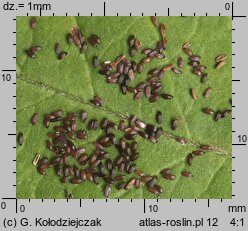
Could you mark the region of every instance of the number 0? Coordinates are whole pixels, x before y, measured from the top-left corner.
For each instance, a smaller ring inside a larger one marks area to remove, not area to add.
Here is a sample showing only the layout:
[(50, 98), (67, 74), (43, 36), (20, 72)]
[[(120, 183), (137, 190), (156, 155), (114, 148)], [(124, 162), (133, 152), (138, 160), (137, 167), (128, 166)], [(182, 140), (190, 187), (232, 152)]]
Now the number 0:
[(226, 3), (225, 6), (225, 8), (226, 10), (230, 10), (230, 3)]

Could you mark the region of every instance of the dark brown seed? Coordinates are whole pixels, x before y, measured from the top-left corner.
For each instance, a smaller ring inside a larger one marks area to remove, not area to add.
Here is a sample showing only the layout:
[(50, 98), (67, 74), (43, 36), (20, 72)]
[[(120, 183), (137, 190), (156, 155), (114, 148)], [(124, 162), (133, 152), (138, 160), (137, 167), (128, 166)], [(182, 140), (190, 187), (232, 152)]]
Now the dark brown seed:
[(192, 165), (193, 157), (194, 156), (190, 153), (191, 154), (188, 154), (186, 158), (187, 162), (190, 166)]
[(186, 142), (186, 140), (185, 139), (181, 137), (177, 137), (176, 140), (178, 142), (182, 144), (183, 146)]
[(19, 145), (22, 145), (24, 142), (24, 136), (22, 132), (21, 131), (18, 135), (18, 141)]
[(212, 115), (215, 113), (211, 108), (205, 108), (204, 107), (203, 112), (207, 114)]
[(156, 16), (152, 16), (150, 17), (152, 22), (154, 26), (159, 27), (159, 23), (157, 17)]
[(94, 47), (95, 47), (100, 44), (100, 38), (96, 35), (91, 35), (88, 40), (90, 44)]
[(198, 97), (195, 89), (193, 87), (191, 90), (191, 94), (192, 98), (196, 100), (197, 98), (198, 100)]
[(86, 154), (82, 154), (82, 155), (78, 157), (78, 162), (82, 165), (86, 164), (86, 163), (88, 160), (88, 155)]
[(176, 130), (176, 129), (178, 125), (178, 120), (177, 119), (173, 119), (171, 122), (171, 128), (172, 130)]
[(231, 114), (231, 110), (226, 110), (222, 112), (222, 116), (220, 117), (225, 118)]
[(137, 67), (137, 71), (139, 74), (142, 73), (143, 69), (143, 64), (141, 63), (139, 63)]
[(134, 95), (134, 100), (136, 101), (141, 100), (139, 99), (143, 96), (143, 92), (141, 91), (137, 93)]
[(135, 180), (135, 185), (136, 189), (139, 189), (140, 187), (140, 180), (138, 179)]
[(69, 45), (71, 45), (73, 42), (73, 38), (71, 34), (72, 33), (68, 33), (66, 37), (66, 39)]
[(149, 98), (149, 102), (153, 103), (154, 102), (158, 101), (159, 99), (159, 95), (155, 94), (153, 95)]
[(35, 29), (37, 25), (37, 21), (35, 17), (32, 17), (31, 20), (31, 28), (34, 29)]
[(148, 187), (153, 186), (154, 186), (154, 185), (156, 182), (157, 181), (157, 177), (155, 176), (153, 176), (151, 180), (150, 180), (146, 183)]
[(164, 38), (166, 37), (166, 29), (164, 24), (160, 24), (159, 27), (160, 33), (163, 39)]
[(204, 93), (204, 97), (207, 98), (211, 95), (213, 89), (210, 87), (206, 89)]
[(189, 57), (190, 60), (194, 62), (199, 62), (201, 58), (201, 57), (197, 55), (193, 55)]
[(104, 191), (104, 195), (105, 197), (109, 197), (111, 193), (111, 185), (109, 184), (108, 183), (105, 187)]
[(193, 176), (190, 172), (186, 171), (182, 171), (181, 174), (182, 176), (187, 177), (192, 177)]
[(37, 123), (38, 119), (38, 115), (36, 113), (32, 115), (34, 116), (31, 117), (31, 121), (32, 125), (35, 125)]
[(96, 106), (101, 106), (99, 107), (103, 106), (103, 99), (102, 98), (98, 96), (93, 96), (95, 97), (91, 100), (91, 104), (92, 103)]
[(93, 59), (92, 64), (93, 62), (93, 67), (95, 68), (99, 66), (99, 60), (97, 56), (94, 56)]
[(54, 47), (56, 55), (59, 55), (61, 52), (60, 44), (59, 43), (55, 43), (55, 46)]
[(150, 98), (151, 96), (151, 86), (149, 85), (145, 87), (145, 94), (147, 98)]
[(26, 50), (26, 55), (27, 53), (28, 57), (35, 59), (36, 57), (35, 53), (31, 50)]
[(128, 190), (132, 188), (135, 184), (136, 179), (135, 178), (130, 180), (126, 183), (126, 184), (124, 188), (126, 189), (124, 190)]
[(159, 192), (155, 186), (150, 186), (149, 188), (148, 186), (148, 191), (152, 193), (153, 194), (158, 195), (159, 193)]
[(208, 144), (204, 144), (200, 146), (200, 149), (205, 150), (211, 150), (211, 148)]
[(192, 151), (192, 154), (195, 155), (204, 155), (206, 153), (204, 151), (200, 150), (196, 150)]
[(171, 70), (176, 74), (182, 74), (182, 71), (177, 69), (174, 67), (172, 67)]
[(40, 175), (46, 175), (46, 174), (45, 170), (40, 168), (39, 166), (37, 169), (37, 170)]
[(164, 173), (163, 175), (162, 173), (163, 178), (167, 180), (175, 180), (176, 178), (176, 176), (171, 174), (172, 173)]
[(156, 116), (155, 114), (155, 119), (158, 124), (161, 124), (162, 122), (162, 115), (161, 111), (157, 111)]
[(178, 67), (182, 68), (183, 66), (183, 61), (182, 57), (178, 57), (177, 62)]
[(161, 93), (161, 97), (167, 100), (169, 100), (173, 99), (173, 96), (168, 94), (163, 93), (162, 95)]

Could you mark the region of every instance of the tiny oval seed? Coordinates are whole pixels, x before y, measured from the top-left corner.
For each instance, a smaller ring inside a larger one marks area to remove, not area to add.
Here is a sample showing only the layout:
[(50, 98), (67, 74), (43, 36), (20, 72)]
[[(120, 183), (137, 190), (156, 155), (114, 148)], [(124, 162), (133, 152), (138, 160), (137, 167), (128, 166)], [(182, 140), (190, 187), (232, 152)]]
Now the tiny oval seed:
[(38, 115), (36, 113), (32, 115), (34, 116), (31, 117), (31, 121), (32, 125), (35, 125), (37, 123), (38, 119)]
[(214, 90), (210, 87), (206, 89), (204, 93), (204, 97), (207, 98), (212, 94), (212, 90)]
[(41, 155), (38, 153), (37, 153), (34, 158), (33, 163), (34, 166), (36, 166), (40, 159)]
[(198, 97), (195, 89), (193, 87), (191, 90), (191, 94), (192, 98), (196, 100), (197, 98), (198, 100)]
[(205, 108), (204, 107), (203, 112), (207, 114), (212, 115), (215, 113), (211, 108)]
[(223, 67), (226, 63), (225, 61), (222, 61), (216, 64), (216, 69), (219, 69)]
[(190, 172), (186, 171), (182, 171), (181, 174), (182, 176), (187, 177), (192, 177), (193, 176)]
[(163, 123), (162, 122), (162, 115), (161, 111), (157, 111), (156, 115), (155, 116), (156, 122), (159, 124)]
[(21, 131), (18, 135), (18, 141), (19, 145), (22, 145), (24, 142), (24, 136), (22, 132)]
[(37, 21), (35, 17), (32, 17), (31, 20), (31, 28), (34, 29), (37, 27)]

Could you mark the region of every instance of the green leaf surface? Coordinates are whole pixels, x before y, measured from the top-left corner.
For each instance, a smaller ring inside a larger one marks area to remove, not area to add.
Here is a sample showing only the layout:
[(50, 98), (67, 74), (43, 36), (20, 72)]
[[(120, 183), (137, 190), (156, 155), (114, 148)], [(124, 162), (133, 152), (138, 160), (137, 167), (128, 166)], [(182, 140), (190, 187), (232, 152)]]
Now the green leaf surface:
[[(17, 17), (17, 132), (23, 132), (26, 140), (22, 146), (17, 145), (17, 171), (16, 194), (17, 198), (65, 198), (64, 189), (72, 192), (75, 198), (103, 198), (103, 182), (97, 185), (87, 182), (78, 185), (62, 184), (52, 169), (48, 170), (46, 176), (39, 175), (32, 163), (34, 157), (36, 153), (49, 157), (55, 155), (46, 149), (47, 132), (52, 131), (52, 127), (46, 129), (42, 122), (45, 114), (58, 109), (63, 109), (65, 113), (86, 110), (90, 118), (101, 119), (105, 117), (116, 123), (123, 117), (134, 114), (148, 123), (155, 123), (154, 117), (157, 110), (161, 111), (163, 115), (162, 127), (166, 132), (156, 145), (142, 138), (137, 139), (140, 157), (137, 161), (137, 168), (143, 170), (146, 174), (158, 176), (158, 184), (162, 186), (164, 191), (159, 198), (231, 198), (232, 192), (232, 160), (231, 156), (232, 148), (232, 121), (230, 116), (218, 122), (214, 121), (212, 117), (202, 113), (202, 108), (210, 107), (216, 110), (230, 109), (232, 68), (231, 55), (231, 17), (158, 17), (159, 21), (166, 25), (168, 45), (165, 52), (166, 58), (160, 60), (156, 59), (146, 65), (142, 74), (135, 74), (134, 86), (147, 78), (148, 71), (154, 68), (161, 68), (165, 65), (171, 63), (176, 65), (177, 56), (182, 56), (185, 64), (180, 76), (168, 71), (162, 81), (164, 86), (163, 91), (174, 96), (171, 101), (161, 100), (154, 103), (149, 103), (146, 97), (142, 97), (140, 101), (134, 101), (131, 92), (123, 96), (117, 84), (107, 84), (105, 77), (99, 74), (97, 69), (92, 68), (92, 56), (97, 55), (101, 61), (114, 60), (119, 54), (124, 54), (129, 58), (127, 39), (133, 33), (142, 43), (144, 47), (155, 47), (159, 37), (159, 32), (152, 24), (149, 17), (37, 17), (37, 28), (31, 30), (30, 25), (30, 17)], [(86, 37), (92, 34), (97, 34), (101, 39), (101, 43), (97, 48), (89, 47), (86, 53), (82, 55), (75, 45), (69, 46), (65, 40), (65, 36), (73, 26), (78, 26)], [(187, 57), (182, 50), (182, 45), (187, 41), (191, 42), (193, 52), (202, 56), (201, 63), (206, 65), (209, 78), (206, 83), (201, 84), (198, 77), (191, 73), (191, 69), (187, 64)], [(111, 198), (157, 198), (149, 192), (143, 185), (140, 189), (124, 190), (112, 190)], [(192, 167), (186, 164), (185, 158), (192, 150), (196, 150), (199, 144), (210, 144), (214, 150), (200, 157), (194, 158)], [(96, 131), (90, 131), (88, 140), (76, 143), (85, 147), (88, 153), (93, 151), (92, 142), (98, 138), (102, 133), (100, 129)], [(160, 176), (159, 171), (164, 168), (170, 168), (177, 177), (175, 181), (167, 181)], [(58, 60), (54, 51), (54, 45), (57, 41), (61, 44), (62, 49), (70, 53), (62, 60)], [(223, 53), (228, 56), (226, 65), (218, 70), (214, 69), (216, 56)], [(36, 59), (28, 58), (24, 51), (34, 45), (40, 45), (43, 49), (37, 53)], [(94, 107), (89, 102), (96, 95), (102, 96), (104, 103), (103, 108)], [(170, 127), (170, 120), (176, 117), (179, 121), (178, 128), (173, 132)], [(203, 97), (203, 92), (208, 87), (213, 87), (213, 94), (207, 99)], [(39, 122), (32, 127), (30, 119), (34, 112), (39, 115)], [(194, 101), (190, 94), (190, 88), (195, 88), (200, 99)], [(194, 174), (192, 178), (181, 177), (181, 170), (188, 170)], [(185, 146), (175, 141), (176, 136), (184, 137), (188, 142)], [(108, 148), (112, 159), (117, 155), (117, 151), (113, 148)], [(133, 59), (138, 62), (144, 55), (138, 54)], [(79, 124), (84, 129), (86, 124)]]

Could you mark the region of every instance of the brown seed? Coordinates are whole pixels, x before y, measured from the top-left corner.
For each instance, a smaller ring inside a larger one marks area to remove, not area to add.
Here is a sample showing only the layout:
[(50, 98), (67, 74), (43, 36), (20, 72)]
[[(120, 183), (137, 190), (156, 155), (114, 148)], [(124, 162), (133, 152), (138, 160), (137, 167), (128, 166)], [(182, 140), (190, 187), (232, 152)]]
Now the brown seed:
[(89, 43), (94, 47), (95, 47), (100, 44), (100, 38), (96, 35), (91, 35), (88, 39)]
[(178, 120), (177, 119), (173, 119), (172, 121), (171, 119), (171, 128), (172, 130), (176, 130), (176, 129), (178, 125)]
[(155, 186), (150, 186), (149, 188), (148, 186), (148, 191), (152, 193), (153, 194), (158, 195), (159, 193), (159, 192)]
[(205, 150), (211, 150), (211, 148), (208, 144), (204, 144), (200, 146), (200, 149)]
[(230, 110), (226, 110), (222, 112), (222, 116), (220, 117), (225, 118), (230, 115), (232, 111)]
[(135, 180), (135, 185), (136, 189), (139, 189), (140, 187), (140, 180), (138, 179)]
[(224, 61), (227, 57), (227, 55), (223, 54), (219, 55), (215, 58), (215, 60), (217, 63)]
[(192, 177), (193, 176), (190, 172), (186, 171), (182, 171), (181, 174), (182, 176), (187, 177)]
[(207, 114), (212, 115), (215, 113), (211, 108), (205, 108), (204, 107), (203, 112)]
[(104, 195), (105, 197), (109, 197), (111, 193), (111, 185), (109, 184), (108, 183), (105, 187), (104, 191)]
[(174, 67), (171, 68), (172, 72), (174, 72), (176, 74), (182, 74), (182, 71), (177, 69)]
[(144, 64), (149, 63), (153, 60), (149, 57), (147, 57), (143, 59), (142, 62)]
[(88, 136), (87, 135), (87, 131), (83, 130), (79, 130), (78, 132), (77, 130), (77, 138), (83, 140), (87, 138)]
[(195, 155), (204, 155), (206, 153), (204, 151), (200, 150), (196, 150), (192, 151), (192, 154)]
[(152, 16), (150, 17), (152, 22), (154, 26), (159, 27), (159, 23), (157, 17), (156, 16)]
[(31, 20), (31, 28), (34, 29), (35, 29), (37, 25), (37, 21), (35, 17), (32, 17)]
[(178, 142), (182, 144), (183, 146), (186, 142), (186, 140), (185, 139), (181, 137), (177, 137), (176, 140)]
[(184, 53), (188, 55), (189, 57), (193, 55), (193, 54), (190, 48), (183, 48)]
[(143, 96), (143, 92), (141, 91), (137, 93), (134, 95), (134, 100), (136, 101), (141, 100), (139, 99)]
[(101, 106), (99, 107), (103, 106), (103, 99), (99, 96), (93, 96), (95, 97), (91, 100), (91, 104), (92, 103), (96, 106)]
[(137, 67), (137, 72), (140, 74), (143, 70), (143, 64), (141, 63), (139, 63)]
[(190, 154), (188, 154), (186, 158), (188, 165), (190, 165), (191, 167), (193, 160), (193, 156), (190, 152)]
[(214, 120), (218, 122), (219, 122), (222, 117), (222, 113), (219, 111), (217, 111), (215, 115), (215, 116)]
[(125, 186), (125, 188), (124, 186), (125, 190), (128, 190), (132, 188), (135, 184), (136, 179), (135, 178), (130, 180), (129, 180)]
[(199, 62), (201, 58), (201, 57), (197, 55), (193, 55), (189, 57), (190, 61), (197, 62)]
[(191, 89), (191, 94), (192, 98), (196, 100), (197, 99), (198, 99), (197, 93), (196, 92), (194, 88)]
[(226, 63), (225, 61), (222, 61), (216, 64), (216, 69), (219, 69), (223, 67)]
[(183, 66), (183, 61), (182, 57), (178, 57), (177, 62), (178, 67), (182, 68)]
[(36, 113), (32, 115), (34, 116), (31, 117), (31, 121), (32, 125), (35, 125), (37, 123), (38, 119), (38, 115)]
[(167, 180), (175, 180), (176, 178), (176, 176), (171, 174), (172, 173), (164, 173), (166, 174), (162, 174), (163, 178)]
[(169, 64), (165, 65), (162, 69), (164, 73), (165, 73), (171, 70), (173, 66), (173, 64)]
[(18, 141), (19, 145), (22, 145), (24, 142), (24, 136), (22, 132), (21, 131), (18, 135)]
[(46, 174), (45, 170), (40, 168), (39, 166), (37, 169), (37, 170), (40, 175), (46, 175)]
[(204, 95), (204, 97), (207, 98), (211, 95), (213, 89), (210, 87), (209, 87), (205, 90)]
[(162, 122), (162, 115), (161, 111), (157, 111), (156, 116), (155, 114), (155, 119), (158, 124), (161, 124)]

